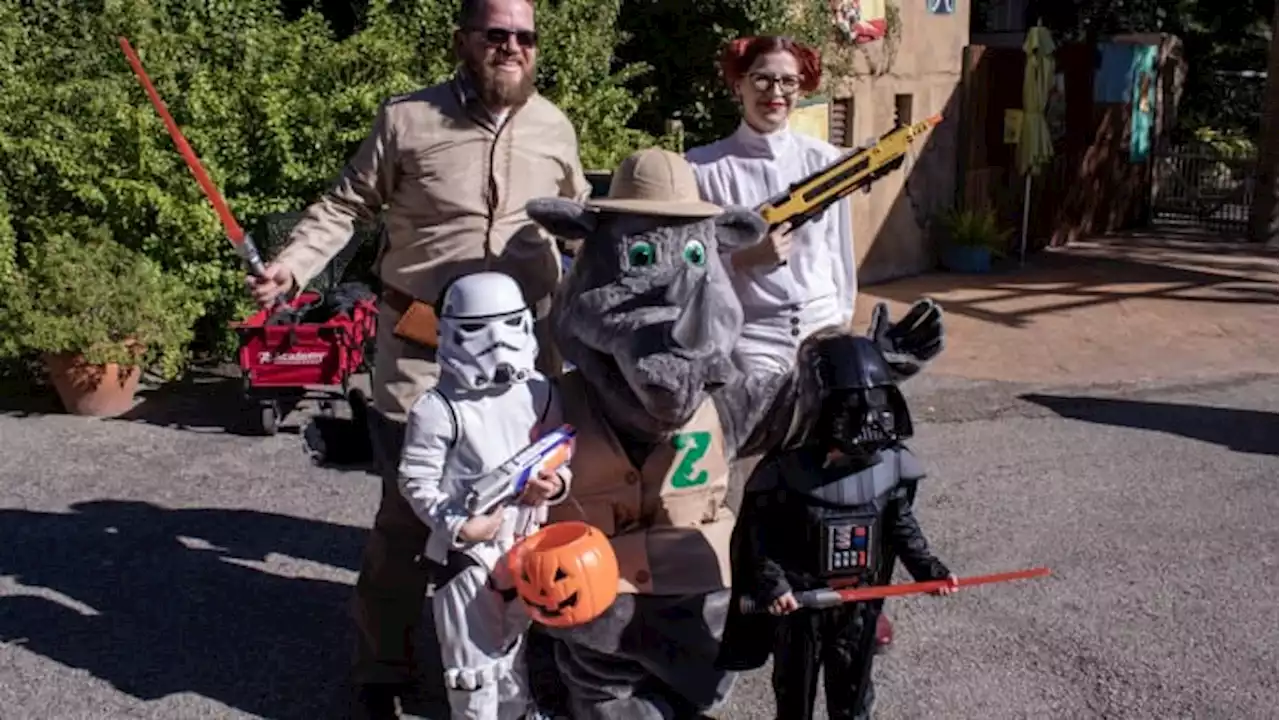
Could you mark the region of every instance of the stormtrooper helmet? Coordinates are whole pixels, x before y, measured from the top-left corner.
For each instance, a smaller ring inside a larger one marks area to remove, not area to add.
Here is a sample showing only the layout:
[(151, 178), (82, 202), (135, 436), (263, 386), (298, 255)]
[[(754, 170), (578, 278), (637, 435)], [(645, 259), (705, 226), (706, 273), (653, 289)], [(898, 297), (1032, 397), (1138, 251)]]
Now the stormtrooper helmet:
[(533, 371), (538, 348), (533, 329), (534, 320), (517, 283), (504, 273), (485, 271), (458, 277), (446, 287), (437, 305), (439, 340), (437, 357), (442, 369), (451, 374), (467, 389), (480, 390), (526, 381)]

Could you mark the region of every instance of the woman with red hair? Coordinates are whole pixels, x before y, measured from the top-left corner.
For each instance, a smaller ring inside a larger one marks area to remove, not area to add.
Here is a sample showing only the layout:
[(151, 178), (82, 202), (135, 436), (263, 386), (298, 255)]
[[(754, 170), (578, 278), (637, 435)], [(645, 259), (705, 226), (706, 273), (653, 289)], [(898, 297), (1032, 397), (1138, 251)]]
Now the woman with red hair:
[[(742, 120), (734, 134), (713, 143), (688, 150), (686, 157), (693, 166), (703, 199), (717, 204), (754, 207), (786, 190), (793, 183), (827, 166), (847, 152), (824, 141), (792, 131), (787, 123), (800, 98), (820, 87), (822, 68), (819, 52), (788, 38), (773, 35), (738, 38), (728, 44), (719, 60), (724, 80), (741, 106)], [(785, 371), (795, 364), (798, 345), (816, 329), (831, 325), (850, 326), (857, 292), (850, 207), (845, 199), (795, 230), (783, 224), (757, 245), (735, 253), (726, 264), (743, 307), (745, 321), (733, 360), (746, 372), (758, 369)], [(887, 615), (878, 617), (876, 629), (877, 643), (882, 649), (892, 643), (892, 626)]]
[[(729, 43), (719, 61), (725, 81), (741, 106), (742, 120), (734, 134), (710, 144), (690, 149), (685, 155), (694, 168), (704, 200), (718, 204), (754, 207), (785, 190), (793, 183), (837, 160), (844, 152), (830, 143), (792, 131), (787, 122), (801, 97), (818, 89), (822, 70), (818, 52), (783, 36), (742, 37)], [(784, 373), (794, 364), (799, 343), (816, 329), (831, 325), (849, 326), (853, 315), (856, 285), (849, 204), (846, 199), (798, 228), (782, 225), (756, 245), (733, 254), (726, 263), (743, 306), (745, 323), (733, 359), (746, 372), (761, 368)]]

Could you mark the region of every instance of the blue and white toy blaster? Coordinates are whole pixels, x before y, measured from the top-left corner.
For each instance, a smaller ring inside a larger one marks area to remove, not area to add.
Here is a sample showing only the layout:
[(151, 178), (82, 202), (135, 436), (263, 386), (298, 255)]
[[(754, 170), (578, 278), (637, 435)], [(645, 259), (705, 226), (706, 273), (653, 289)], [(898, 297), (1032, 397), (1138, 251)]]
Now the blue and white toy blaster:
[(464, 506), (471, 517), (490, 513), (495, 508), (519, 497), (523, 492), (528, 480), (542, 472), (553, 472), (569, 463), (573, 454), (576, 431), (572, 426), (566, 424), (547, 434), (522, 450), (509, 460), (473, 482), (464, 499)]

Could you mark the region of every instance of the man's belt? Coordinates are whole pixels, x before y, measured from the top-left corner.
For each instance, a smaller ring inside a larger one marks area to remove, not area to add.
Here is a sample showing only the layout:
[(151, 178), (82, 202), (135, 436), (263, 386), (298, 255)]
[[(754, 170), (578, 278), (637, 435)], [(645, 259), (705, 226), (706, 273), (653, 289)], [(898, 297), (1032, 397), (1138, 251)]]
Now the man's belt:
[(382, 298), (387, 307), (396, 312), (400, 317), (393, 330), (394, 337), (435, 349), (438, 344), (438, 320), (434, 307), (394, 288), (384, 287)]

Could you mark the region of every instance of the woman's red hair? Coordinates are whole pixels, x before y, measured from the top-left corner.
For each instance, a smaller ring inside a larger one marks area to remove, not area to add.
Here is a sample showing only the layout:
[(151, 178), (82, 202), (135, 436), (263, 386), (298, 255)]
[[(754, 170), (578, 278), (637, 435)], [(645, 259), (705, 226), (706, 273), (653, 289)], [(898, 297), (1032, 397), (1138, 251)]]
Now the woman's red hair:
[(802, 77), (801, 90), (806, 93), (812, 92), (819, 87), (822, 71), (820, 54), (813, 49), (786, 37), (773, 35), (738, 38), (728, 43), (721, 55), (719, 62), (720, 68), (725, 80), (731, 88), (744, 76), (755, 61), (762, 55), (778, 52), (789, 52), (796, 58)]

